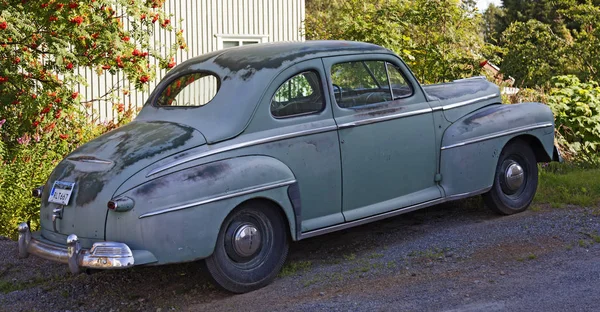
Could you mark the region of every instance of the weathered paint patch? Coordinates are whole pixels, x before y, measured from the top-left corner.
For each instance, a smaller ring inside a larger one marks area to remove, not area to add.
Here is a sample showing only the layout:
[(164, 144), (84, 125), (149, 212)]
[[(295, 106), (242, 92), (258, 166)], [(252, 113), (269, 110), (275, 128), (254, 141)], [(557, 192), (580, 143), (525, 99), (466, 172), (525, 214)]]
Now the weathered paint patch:
[(202, 166), (198, 167), (191, 171), (186, 173), (184, 179), (183, 177), (183, 182), (187, 182), (190, 181), (195, 182), (201, 179), (213, 179), (229, 170), (230, 168), (229, 164), (221, 162), (212, 163)]
[(472, 79), (468, 80), (461, 80), (449, 83), (430, 85), (423, 85), (422, 87), (426, 94), (433, 97), (437, 99), (444, 100), (461, 97), (481, 92), (487, 91), (490, 87), (491, 83), (484, 79)]

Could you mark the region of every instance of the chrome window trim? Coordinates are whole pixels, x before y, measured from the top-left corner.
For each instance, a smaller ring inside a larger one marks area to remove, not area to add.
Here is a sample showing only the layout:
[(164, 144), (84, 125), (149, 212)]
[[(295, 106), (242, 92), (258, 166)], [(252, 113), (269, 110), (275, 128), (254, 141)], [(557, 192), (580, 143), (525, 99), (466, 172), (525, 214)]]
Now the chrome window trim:
[(452, 104), (450, 104), (442, 106), (442, 110), (447, 110), (464, 106), (478, 102), (494, 98), (499, 96), (500, 95), (496, 93), (496, 94), (489, 95), (477, 98), (464, 101)]
[(453, 144), (444, 146), (440, 150), (444, 150), (462, 146), (479, 142), (500, 137), (517, 133), (527, 131), (543, 128), (549, 127), (553, 126), (553, 123), (539, 123), (532, 125), (519, 127), (511, 130), (506, 130), (487, 135), (481, 136)]
[(349, 128), (352, 127), (369, 124), (390, 120), (400, 118), (412, 116), (419, 115), (432, 112), (432, 108), (424, 108), (426, 109), (421, 109), (413, 111), (400, 113), (372, 118), (364, 119), (346, 123), (340, 124), (338, 126), (339, 129)]
[(232, 193), (210, 197), (186, 204), (167, 208), (154, 211), (143, 214), (138, 217), (140, 219), (167, 213), (186, 209), (201, 205), (232, 198), (249, 194), (281, 187), (290, 185), (297, 182), (294, 180), (287, 180), (272, 183), (264, 184), (254, 187), (242, 189)]
[(146, 178), (164, 171), (189, 162), (216, 154), (229, 151), (261, 144), (274, 142), (277, 141), (296, 137), (321, 133), (336, 130), (338, 126), (332, 125), (318, 128), (299, 131), (263, 138), (238, 143), (213, 149), (208, 151), (186, 157), (168, 164), (156, 168), (150, 171), (146, 176)]

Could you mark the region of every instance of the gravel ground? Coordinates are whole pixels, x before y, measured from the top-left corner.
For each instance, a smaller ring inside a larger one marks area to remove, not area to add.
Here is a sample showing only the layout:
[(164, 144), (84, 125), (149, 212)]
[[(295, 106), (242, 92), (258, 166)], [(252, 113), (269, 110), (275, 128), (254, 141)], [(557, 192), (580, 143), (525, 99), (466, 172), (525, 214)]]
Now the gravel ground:
[(66, 266), (31, 257), (23, 261), (16, 259), (16, 242), (0, 239), (0, 311), (239, 311), (435, 311), (598, 311), (600, 307), (600, 215), (600, 207), (592, 208), (569, 207), (560, 209), (542, 208), (507, 217), (500, 217), (485, 209), (478, 199), (437, 206), (379, 222), (303, 241), (293, 244), (287, 264), (279, 278), (269, 286), (249, 294), (232, 295), (213, 288), (198, 263), (158, 267), (136, 268), (131, 270), (102, 272), (97, 274), (72, 276)]

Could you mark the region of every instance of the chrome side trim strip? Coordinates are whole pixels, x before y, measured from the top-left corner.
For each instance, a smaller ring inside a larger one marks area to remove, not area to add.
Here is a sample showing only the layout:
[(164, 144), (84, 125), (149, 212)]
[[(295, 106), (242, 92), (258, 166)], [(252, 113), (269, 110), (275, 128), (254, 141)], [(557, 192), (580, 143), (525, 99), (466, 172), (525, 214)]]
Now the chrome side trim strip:
[(447, 110), (464, 106), (478, 102), (494, 98), (499, 96), (499, 94), (491, 94), (493, 95), (489, 95), (477, 98), (451, 104), (446, 105), (442, 106), (442, 110)]
[(398, 215), (416, 210), (438, 204), (442, 203), (446, 200), (443, 198), (433, 200), (429, 201), (419, 204), (384, 213), (349, 222), (336, 225), (306, 232), (301, 234), (298, 239), (304, 239), (328, 233), (364, 224), (372, 222), (377, 221), (390, 217)]
[(511, 130), (507, 130), (491, 134), (478, 137), (461, 142), (441, 147), (442, 150), (449, 149), (462, 146), (479, 142), (504, 136), (526, 131), (549, 127), (554, 125), (551, 123), (540, 123), (535, 125), (525, 126), (519, 127)]
[(251, 146), (267, 143), (301, 136), (321, 133), (336, 130), (338, 126), (332, 125), (330, 126), (322, 127), (278, 135), (270, 137), (262, 138), (239, 143), (217, 148), (201, 153), (183, 158), (168, 164), (156, 168), (150, 171), (145, 177), (148, 177), (180, 165), (202, 158), (224, 152)]
[(453, 195), (446, 197), (446, 201), (451, 201), (468, 198), (473, 196), (480, 195), (489, 191), (492, 187), (492, 186), (478, 190), (454, 195)]
[(91, 163), (98, 164), (111, 165), (112, 163), (113, 162), (94, 158), (75, 157), (70, 157), (69, 160), (73, 161)]
[(426, 109), (421, 109), (413, 111), (394, 114), (388, 115), (372, 118), (359, 120), (351, 122), (340, 124), (338, 125), (338, 129), (342, 129), (347, 128), (363, 125), (375, 123), (394, 119), (412, 116), (429, 113), (433, 110), (430, 108), (424, 108)]
[(369, 217), (328, 227), (306, 232), (299, 235), (298, 240), (304, 239), (337, 231), (377, 221), (406, 213), (428, 207), (450, 201), (462, 199), (482, 194), (490, 190), (492, 187), (487, 187), (482, 189), (470, 192), (450, 196), (433, 200), (407, 207), (392, 211)]
[(193, 207), (227, 199), (245, 195), (258, 192), (286, 186), (296, 183), (296, 180), (287, 180), (278, 182), (265, 184), (255, 187), (243, 189), (232, 193), (207, 198), (194, 202), (183, 205), (162, 209), (140, 215), (139, 219), (158, 215), (190, 208)]

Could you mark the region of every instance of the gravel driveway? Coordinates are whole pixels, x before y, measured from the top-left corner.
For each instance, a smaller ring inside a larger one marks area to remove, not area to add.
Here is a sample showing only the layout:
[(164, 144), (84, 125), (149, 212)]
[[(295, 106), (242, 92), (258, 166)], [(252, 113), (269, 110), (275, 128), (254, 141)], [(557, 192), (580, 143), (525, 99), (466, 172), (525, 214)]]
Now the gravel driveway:
[(159, 267), (137, 268), (131, 270), (103, 272), (92, 275), (71, 276), (66, 266), (31, 257), (23, 261), (16, 259), (16, 242), (0, 239), (0, 311), (220, 311), (506, 311), (600, 311), (600, 208), (571, 207), (558, 209), (540, 208), (509, 217), (500, 217), (485, 209), (478, 199), (437, 206), (379, 222), (303, 241), (293, 244), (285, 269), (273, 284), (249, 294), (233, 295), (214, 289), (198, 263)]

